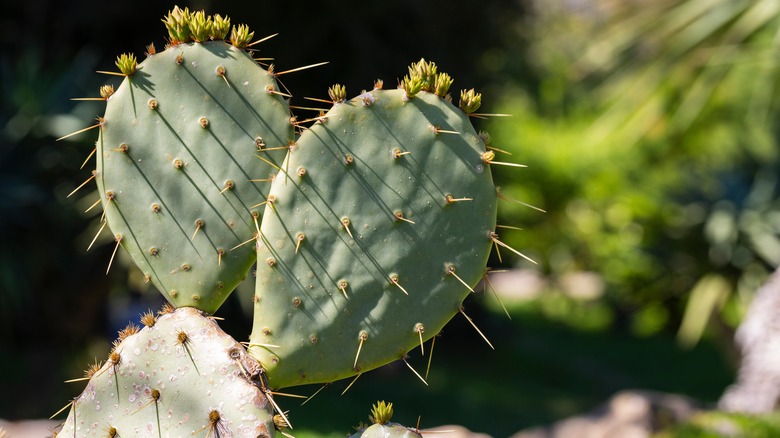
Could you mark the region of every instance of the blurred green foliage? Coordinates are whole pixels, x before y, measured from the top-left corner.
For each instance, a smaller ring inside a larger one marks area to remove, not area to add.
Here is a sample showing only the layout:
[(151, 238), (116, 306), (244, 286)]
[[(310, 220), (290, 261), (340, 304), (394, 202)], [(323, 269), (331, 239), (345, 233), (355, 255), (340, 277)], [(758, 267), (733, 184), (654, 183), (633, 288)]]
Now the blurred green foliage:
[(703, 412), (693, 416), (690, 420), (682, 424), (674, 426), (654, 436), (656, 438), (716, 438), (737, 436), (755, 438), (772, 438), (780, 435), (780, 418), (777, 414), (759, 415), (752, 415), (718, 412)]
[[(609, 305), (614, 323), (644, 336), (664, 329), (676, 330), (685, 319), (678, 337), (685, 345), (698, 341), (712, 312), (717, 316), (715, 329), (735, 326), (758, 285), (780, 261), (778, 185), (778, 78), (780, 9), (774, 1), (665, 0), (657, 2), (536, 2), (531, 22), (529, 58), (539, 82), (535, 89), (508, 88), (496, 112), (515, 114), (514, 122), (494, 121), (489, 127), (496, 147), (509, 151), (530, 168), (517, 172), (500, 174), (506, 195), (548, 210), (544, 216), (515, 205), (502, 209), (503, 221), (532, 231), (512, 231), (506, 240), (536, 257), (557, 291), (567, 274), (582, 271), (599, 273), (607, 287), (601, 301)], [(719, 331), (723, 338), (730, 338), (730, 330)]]

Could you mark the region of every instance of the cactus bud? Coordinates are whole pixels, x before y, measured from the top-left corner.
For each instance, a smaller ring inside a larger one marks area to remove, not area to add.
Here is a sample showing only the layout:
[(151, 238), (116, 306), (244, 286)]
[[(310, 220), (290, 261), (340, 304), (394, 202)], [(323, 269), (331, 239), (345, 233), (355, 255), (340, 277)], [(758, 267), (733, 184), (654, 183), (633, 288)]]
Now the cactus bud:
[(119, 56), (116, 61), (115, 64), (119, 69), (122, 74), (126, 76), (132, 76), (136, 71), (137, 65), (137, 61), (135, 55), (130, 53), (124, 53)]
[(204, 11), (202, 10), (196, 12), (190, 16), (189, 25), (191, 32), (191, 38), (196, 42), (204, 42), (208, 40), (211, 34), (212, 23), (212, 19), (210, 16), (206, 16)]
[(372, 405), (371, 413), (368, 419), (374, 424), (384, 424), (388, 423), (391, 419), (393, 414), (393, 403), (387, 403), (384, 401), (378, 401), (376, 404)]
[(191, 31), (189, 26), (191, 18), (191, 14), (186, 6), (183, 11), (176, 5), (173, 10), (169, 12), (167, 16), (162, 20), (168, 30), (171, 44), (175, 45), (186, 42), (191, 38)]
[(479, 137), (486, 146), (490, 145), (491, 140), (491, 136), (490, 135), (487, 131), (481, 130), (478, 134)]
[(250, 32), (248, 26), (244, 24), (233, 27), (231, 34), (230, 40), (232, 45), (237, 48), (242, 49), (248, 46), (248, 45), (252, 40), (254, 36), (254, 32)]
[(230, 18), (226, 16), (224, 18), (218, 14), (213, 15), (213, 20), (211, 28), (211, 38), (215, 40), (224, 40), (230, 30)]
[(428, 62), (423, 58), (417, 63), (413, 63), (409, 68), (409, 74), (411, 78), (419, 77), (421, 84), (421, 90), (429, 92), (434, 90), (437, 73), (437, 65), (433, 62)]
[(340, 103), (346, 101), (346, 90), (344, 85), (336, 84), (328, 89), (328, 94), (331, 99), (334, 103)]
[(100, 87), (100, 95), (102, 98), (107, 100), (109, 98), (113, 95), (114, 91), (114, 86), (109, 84), (110, 85), (104, 85)]
[(442, 97), (446, 96), (448, 92), (450, 87), (454, 81), (452, 77), (446, 73), (443, 72), (436, 75), (434, 86), (434, 92), (437, 96)]
[(476, 92), (473, 88), (469, 90), (462, 90), (460, 96), (460, 100), (459, 107), (467, 114), (471, 114), (479, 108), (481, 104), (481, 94)]
[(423, 84), (420, 76), (405, 76), (402, 82), (401, 87), (405, 92), (405, 98), (410, 99), (414, 98), (422, 89)]

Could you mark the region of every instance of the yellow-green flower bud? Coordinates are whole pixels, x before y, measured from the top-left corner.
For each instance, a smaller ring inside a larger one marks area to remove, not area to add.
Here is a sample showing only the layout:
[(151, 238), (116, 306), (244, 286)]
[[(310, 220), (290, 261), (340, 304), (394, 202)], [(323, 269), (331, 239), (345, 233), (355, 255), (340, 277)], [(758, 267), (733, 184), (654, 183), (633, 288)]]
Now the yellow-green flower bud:
[(409, 76), (405, 76), (400, 87), (404, 89), (407, 100), (415, 97), (422, 89), (422, 81), (420, 76), (415, 75), (411, 77)]
[(491, 137), (487, 131), (481, 130), (478, 134), (479, 137), (486, 146), (490, 144), (491, 140)]
[(421, 84), (421, 90), (430, 92), (434, 91), (437, 72), (437, 65), (433, 62), (428, 62), (423, 58), (417, 63), (413, 63), (409, 68), (410, 77), (416, 76), (420, 78)]
[(170, 43), (174, 45), (189, 41), (191, 34), (189, 26), (191, 18), (191, 14), (187, 8), (181, 9), (177, 6), (175, 6), (162, 21), (164, 22), (169, 33)]
[(328, 89), (328, 94), (331, 99), (334, 103), (340, 103), (346, 101), (346, 90), (344, 85), (336, 84)]
[(213, 20), (211, 30), (211, 38), (215, 40), (224, 40), (230, 30), (230, 18), (226, 16), (224, 18), (218, 14), (213, 15)]
[(434, 91), (437, 96), (442, 97), (446, 96), (448, 92), (450, 87), (454, 81), (452, 77), (447, 74), (442, 72), (436, 75), (434, 85)]
[(197, 42), (204, 42), (208, 40), (211, 34), (212, 20), (211, 16), (206, 16), (205, 12), (201, 10), (196, 12), (190, 16), (189, 25), (192, 39)]
[(137, 61), (135, 55), (131, 53), (126, 53), (119, 55), (115, 63), (115, 64), (123, 75), (128, 76), (132, 76), (136, 72), (137, 66)]
[(473, 88), (469, 90), (462, 90), (460, 96), (460, 101), (459, 106), (466, 114), (470, 114), (476, 111), (480, 107), (481, 103), (481, 94), (476, 92)]
[(230, 38), (231, 44), (237, 48), (242, 49), (246, 47), (252, 40), (254, 36), (254, 32), (250, 32), (248, 26), (244, 24), (232, 27), (231, 37)]
[(100, 87), (100, 96), (104, 99), (108, 100), (107, 99), (113, 95), (115, 90), (113, 85), (109, 84), (108, 85), (104, 85)]
[(373, 405), (371, 410), (371, 414), (369, 418), (372, 423), (377, 424), (384, 424), (388, 423), (391, 419), (393, 414), (393, 403), (387, 403), (384, 401), (379, 401)]

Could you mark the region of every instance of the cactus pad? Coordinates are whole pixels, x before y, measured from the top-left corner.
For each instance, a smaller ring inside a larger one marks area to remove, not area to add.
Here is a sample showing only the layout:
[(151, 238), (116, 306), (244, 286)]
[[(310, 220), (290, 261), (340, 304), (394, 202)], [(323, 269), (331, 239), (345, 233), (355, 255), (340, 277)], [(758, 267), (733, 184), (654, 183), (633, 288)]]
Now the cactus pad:
[(462, 301), (484, 274), (496, 218), (496, 193), (489, 167), (483, 157), (487, 149), (464, 112), (442, 98), (421, 88), (411, 98), (405, 90), (374, 90), (337, 104), (300, 137), (285, 161), (282, 171), (272, 184), (259, 239), (255, 318), (249, 351), (266, 368), (271, 386), (278, 387), (331, 381), (358, 374), (404, 357), (407, 352), (438, 333), (460, 308)]
[[(277, 86), (274, 76), (259, 66), (248, 53), (223, 41), (210, 41), (202, 43), (179, 43), (149, 57), (131, 70), (125, 58), (122, 63), (126, 78), (109, 98), (97, 146), (97, 182), (109, 227), (150, 281), (176, 306), (191, 306), (213, 313), (246, 274), (254, 261), (255, 253), (251, 245), (231, 249), (253, 237), (262, 207), (251, 207), (265, 199), (268, 184), (251, 181), (257, 179), (267, 179), (276, 171), (269, 163), (281, 163), (287, 145), (294, 136), (287, 103), (273, 91)], [(260, 154), (267, 162), (257, 159)]]
[(178, 437), (195, 436), (273, 437), (275, 432), (272, 406), (261, 389), (259, 364), (247, 354), (243, 347), (220, 329), (216, 322), (196, 309), (186, 307), (161, 316), (149, 326), (117, 342), (106, 364), (94, 370), (85, 390), (75, 399), (59, 436), (97, 437), (114, 436)]

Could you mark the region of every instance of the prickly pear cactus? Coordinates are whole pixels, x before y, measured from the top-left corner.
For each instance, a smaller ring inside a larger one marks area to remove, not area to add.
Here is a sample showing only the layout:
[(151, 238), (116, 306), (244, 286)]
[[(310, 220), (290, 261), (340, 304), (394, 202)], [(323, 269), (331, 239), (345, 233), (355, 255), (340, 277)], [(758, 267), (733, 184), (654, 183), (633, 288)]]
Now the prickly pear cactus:
[(402, 89), (387, 90), (377, 88), (345, 101), (342, 86), (329, 90), (335, 105), (298, 139), (270, 190), (259, 238), (255, 317), (249, 352), (264, 364), (273, 387), (325, 382), (352, 376), (404, 357), (408, 351), (433, 336), (461, 309), (461, 303), (484, 274), (495, 228), (497, 195), (489, 168), (490, 153), (472, 126), (466, 113), (443, 98), (452, 80), (425, 61), (413, 65)]
[(275, 433), (272, 407), (262, 390), (260, 365), (248, 355), (242, 346), (221, 330), (215, 321), (194, 308), (179, 308), (156, 318), (148, 313), (142, 320), (147, 326), (139, 330), (133, 326), (123, 331), (107, 362), (88, 371), (91, 377), (85, 389), (71, 404), (69, 415), (58, 436), (99, 437), (177, 437), (194, 436), (272, 437)]
[(397, 423), (390, 422), (393, 412), (392, 403), (387, 403), (381, 401), (372, 406), (372, 412), (369, 418), (373, 424), (365, 428), (361, 428), (355, 433), (349, 436), (349, 438), (422, 438), (422, 435), (417, 430), (409, 428)]
[(238, 246), (254, 236), (262, 209), (258, 204), (267, 197), (267, 182), (274, 174), (294, 136), (288, 105), (278, 93), (275, 77), (263, 68), (243, 48), (252, 37), (243, 25), (233, 29), (231, 45), (223, 40), (230, 26), (228, 19), (175, 9), (166, 18), (171, 44), (164, 52), (150, 54), (137, 66), (134, 57), (124, 54), (117, 63), (125, 79), (108, 98), (105, 114), (100, 120), (100, 135), (97, 145), (97, 167), (95, 175), (107, 221), (118, 243), (122, 245), (151, 282), (176, 306), (190, 306), (213, 313), (246, 275), (256, 257), (252, 245)]
[[(293, 120), (273, 74), (260, 67), (250, 55), (252, 35), (245, 26), (230, 27), (229, 19), (176, 8), (163, 20), (169, 32), (169, 46), (159, 54), (150, 46), (145, 62), (124, 54), (116, 61), (124, 80), (116, 90), (107, 85), (100, 91), (108, 106), (98, 125), (96, 180), (108, 227), (144, 273), (175, 307), (157, 319), (147, 314), (142, 330), (130, 328), (122, 333), (106, 364), (90, 370), (88, 387), (72, 403), (62, 436), (237, 436), (268, 437), (290, 424), (282, 411), (274, 421), (270, 388), (332, 381), (359, 374), (397, 360), (432, 337), (458, 312), (463, 313), (462, 303), (485, 274), (490, 247), (502, 245), (495, 232), (498, 194), (490, 174), (495, 154), (487, 145), (488, 137), (475, 133), (468, 116), (480, 106), (480, 94), (464, 90), (457, 108), (447, 94), (453, 79), (425, 59), (412, 65), (397, 90), (384, 90), (379, 80), (373, 89), (347, 101), (343, 85), (328, 90), (334, 106), (294, 141)], [(247, 273), (254, 261), (258, 260), (254, 322), (248, 353), (209, 318)], [(418, 432), (391, 423), (384, 403), (373, 411), (374, 425), (354, 436), (419, 437)]]

